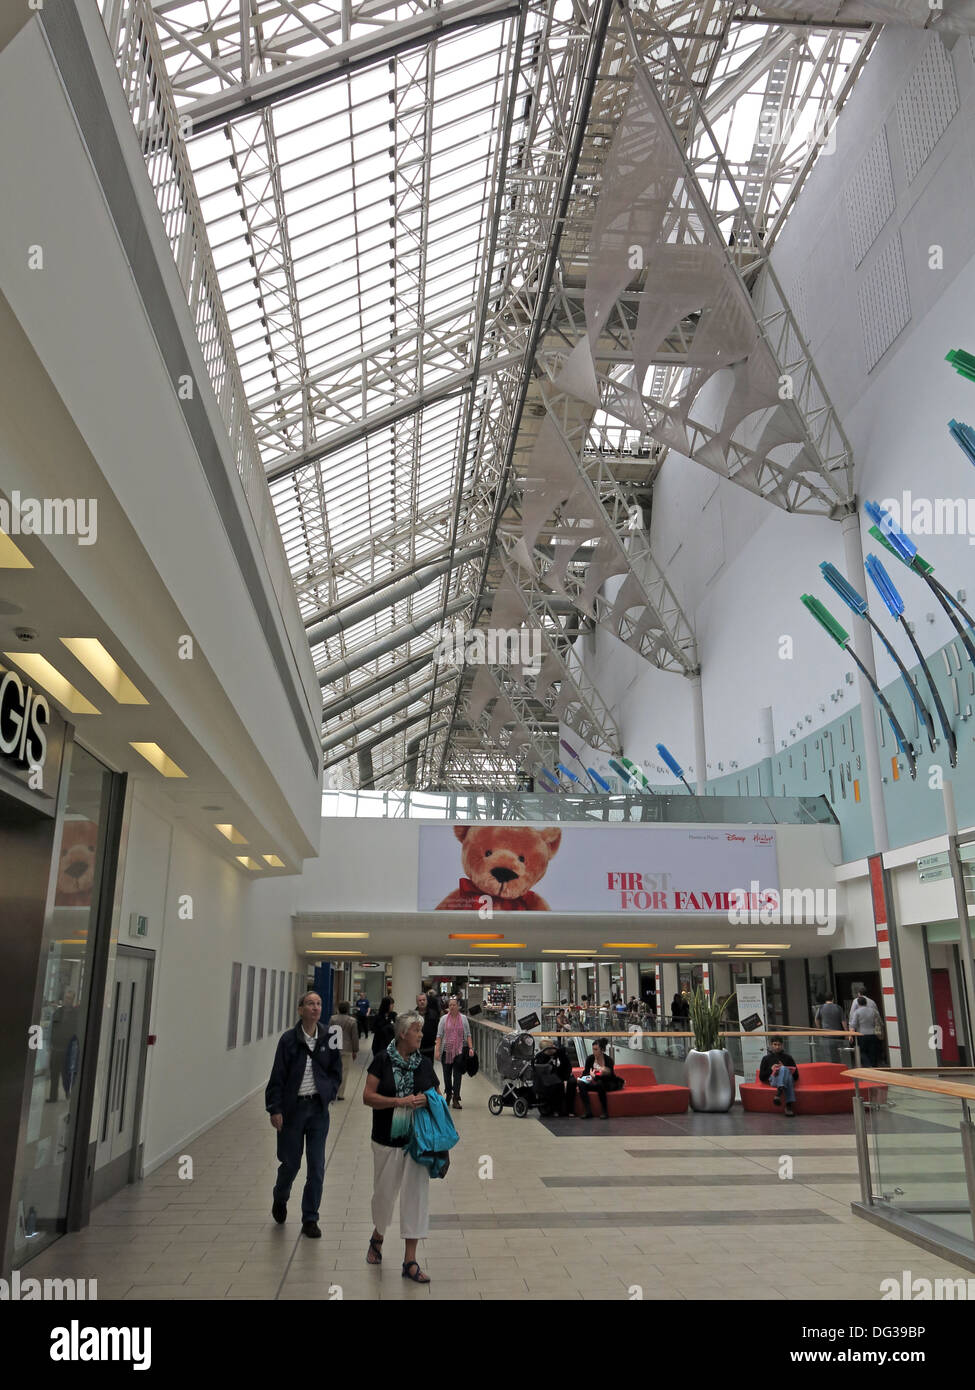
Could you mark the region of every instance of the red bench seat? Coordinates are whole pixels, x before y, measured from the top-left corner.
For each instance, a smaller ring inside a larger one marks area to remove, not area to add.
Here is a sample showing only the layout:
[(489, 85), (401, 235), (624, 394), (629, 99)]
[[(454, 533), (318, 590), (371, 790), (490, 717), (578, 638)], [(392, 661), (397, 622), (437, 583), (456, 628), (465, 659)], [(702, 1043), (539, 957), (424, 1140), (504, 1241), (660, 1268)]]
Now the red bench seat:
[[(625, 1082), (624, 1089), (608, 1094), (609, 1117), (637, 1116), (684, 1113), (688, 1110), (690, 1093), (688, 1087), (658, 1083), (652, 1067), (636, 1064), (619, 1064), (615, 1069), (617, 1075)], [(596, 1094), (590, 1101), (594, 1116), (601, 1112), (601, 1098)], [(580, 1116), (584, 1113), (580, 1097), (576, 1094), (575, 1113)], [(582, 1068), (573, 1068), (573, 1076), (581, 1076)]]
[[(843, 1074), (848, 1069), (841, 1063), (798, 1063), (799, 1076), (795, 1086), (795, 1109), (797, 1114), (821, 1114), (852, 1113), (854, 1082)], [(756, 1070), (755, 1082), (740, 1084), (740, 1095), (743, 1111), (759, 1113), (783, 1113), (773, 1102), (776, 1092), (774, 1087), (760, 1082)], [(882, 1103), (886, 1098), (886, 1087), (876, 1086), (869, 1088), (861, 1086), (861, 1092), (868, 1095), (869, 1099)]]

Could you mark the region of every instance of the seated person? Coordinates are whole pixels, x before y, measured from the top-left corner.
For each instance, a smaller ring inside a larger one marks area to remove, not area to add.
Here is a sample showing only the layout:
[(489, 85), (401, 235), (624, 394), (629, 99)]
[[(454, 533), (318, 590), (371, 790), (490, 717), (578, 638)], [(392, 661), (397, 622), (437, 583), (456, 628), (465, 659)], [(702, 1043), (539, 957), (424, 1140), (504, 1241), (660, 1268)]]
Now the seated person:
[(762, 1059), (759, 1071), (759, 1082), (773, 1086), (777, 1092), (772, 1102), (777, 1106), (782, 1105), (783, 1091), (785, 1098), (785, 1116), (794, 1116), (795, 1091), (794, 1086), (799, 1074), (797, 1065), (791, 1055), (784, 1051), (784, 1044), (781, 1036), (772, 1036), (769, 1043), (769, 1050)]
[(623, 1080), (615, 1075), (615, 1066), (606, 1038), (594, 1041), (593, 1052), (587, 1056), (585, 1068), (580, 1078), (571, 1078), (566, 1085), (567, 1114), (573, 1115), (575, 1095), (577, 1090), (582, 1102), (585, 1119), (592, 1119), (590, 1099), (592, 1092), (599, 1095), (602, 1109), (600, 1118), (608, 1120), (607, 1094), (624, 1086)]
[(569, 1032), (570, 1027), (565, 1010), (561, 1008), (556, 1012), (555, 1025), (555, 1033)]
[(550, 1114), (566, 1116), (568, 1112), (566, 1105), (566, 1084), (572, 1077), (571, 1064), (564, 1047), (552, 1040), (545, 1039), (536, 1053), (534, 1067), (534, 1087), (536, 1100), (541, 1110)]

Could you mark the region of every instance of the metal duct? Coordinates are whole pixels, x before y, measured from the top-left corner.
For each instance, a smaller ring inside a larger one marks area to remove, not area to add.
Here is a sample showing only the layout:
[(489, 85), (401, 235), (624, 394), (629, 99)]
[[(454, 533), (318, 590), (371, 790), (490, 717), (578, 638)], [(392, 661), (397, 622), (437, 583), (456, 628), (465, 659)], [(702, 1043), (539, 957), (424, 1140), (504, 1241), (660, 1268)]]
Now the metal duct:
[(365, 752), (371, 752), (378, 745), (433, 714), (442, 713), (452, 707), (453, 701), (447, 698), (434, 705), (428, 710), (410, 716), (370, 739), (359, 747), (326, 759), (323, 764), (323, 772), (355, 755)]
[(371, 596), (351, 601), (323, 621), (310, 628), (307, 633), (309, 644), (314, 646), (344, 630), (351, 628), (363, 620), (422, 589), (458, 564), (483, 552), (483, 544), (476, 544), (432, 564), (426, 565), (396, 582), (392, 582)]
[(400, 663), (391, 668), (380, 676), (361, 685), (332, 701), (325, 703), (323, 710), (323, 723), (343, 713), (357, 703), (370, 699), (398, 681), (407, 679), (431, 661), (435, 649), (431, 648), (429, 652)]
[(430, 694), (440, 685), (450, 679), (456, 679), (458, 671), (451, 669), (440, 673), (420, 686), (402, 693), (386, 704), (341, 726), (322, 740), (322, 751), (327, 752), (360, 733), (364, 732), (378, 723)]
[[(317, 673), (321, 687), (329, 685), (426, 631), (440, 622), (442, 614), (439, 608), (427, 617), (406, 624), (366, 647), (358, 649), (346, 657), (333, 662)], [(472, 594), (464, 594), (453, 600), (446, 608), (445, 617), (450, 617), (468, 607), (474, 599)]]

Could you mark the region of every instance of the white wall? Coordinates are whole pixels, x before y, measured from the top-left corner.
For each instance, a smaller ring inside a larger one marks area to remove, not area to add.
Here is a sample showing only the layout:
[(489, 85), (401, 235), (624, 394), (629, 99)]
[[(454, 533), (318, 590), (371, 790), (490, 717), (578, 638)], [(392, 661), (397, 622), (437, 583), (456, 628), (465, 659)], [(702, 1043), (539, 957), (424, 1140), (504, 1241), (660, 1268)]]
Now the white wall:
[[(112, 943), (136, 945), (155, 951), (154, 990), (148, 1031), (157, 1035), (158, 1043), (148, 1049), (143, 1112), (144, 1170), (148, 1172), (173, 1153), (192, 1152), (191, 1139), (267, 1083), (277, 1039), (277, 996), (272, 1027), (266, 1018), (264, 1039), (256, 1038), (257, 1007), (255, 999), (253, 1042), (243, 1045), (243, 1018), (247, 965), (268, 969), (295, 973), (298, 986), (305, 978), (306, 964), (296, 958), (291, 920), (296, 881), (283, 878), (251, 882), (215, 854), (201, 839), (138, 797), (133, 797)], [(237, 1048), (226, 1048), (232, 962), (243, 963)], [(127, 934), (130, 911), (149, 917), (149, 936), (131, 942)], [(108, 1040), (113, 971), (110, 967), (99, 1059), (104, 1063)], [(192, 918), (181, 917), (181, 899), (192, 899)], [(292, 1024), (296, 1015), (289, 998), (284, 1015)]]

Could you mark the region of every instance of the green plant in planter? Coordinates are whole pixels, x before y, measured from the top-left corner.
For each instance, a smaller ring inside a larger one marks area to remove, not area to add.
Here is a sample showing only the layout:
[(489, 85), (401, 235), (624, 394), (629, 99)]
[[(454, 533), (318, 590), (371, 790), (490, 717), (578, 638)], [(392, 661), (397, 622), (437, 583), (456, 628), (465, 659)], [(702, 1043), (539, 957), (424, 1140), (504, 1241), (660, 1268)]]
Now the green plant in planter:
[(706, 1052), (720, 1047), (720, 1027), (723, 1016), (732, 996), (727, 996), (724, 1000), (706, 995), (701, 986), (697, 986), (691, 999), (689, 1021), (694, 1037), (694, 1046), (697, 1051)]

